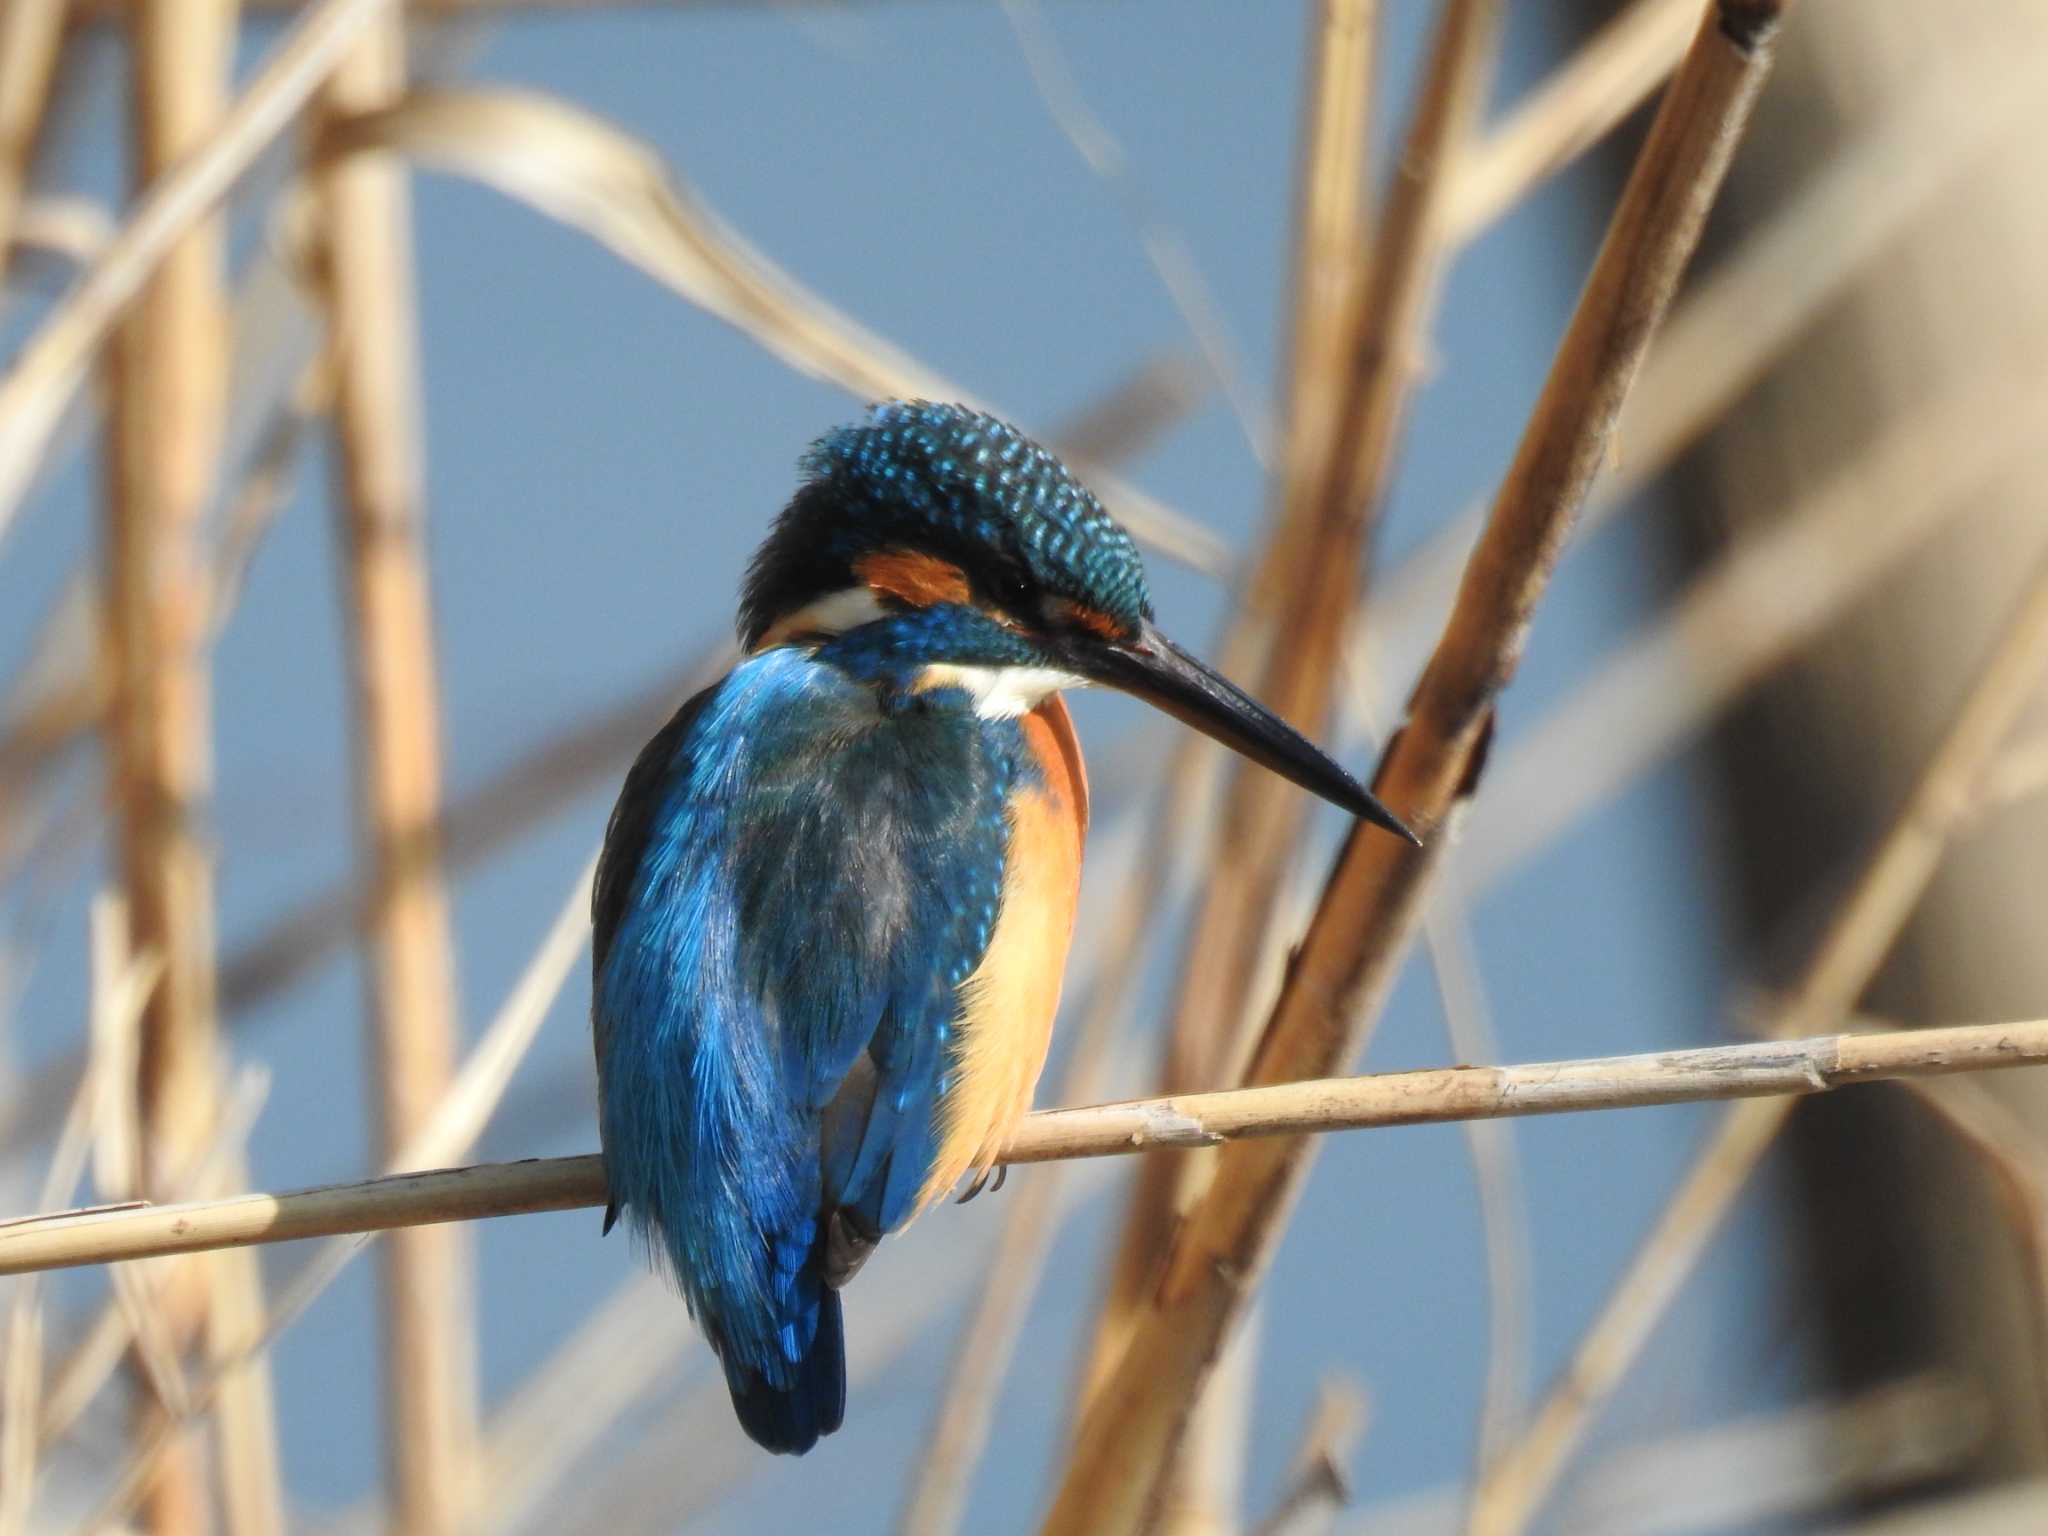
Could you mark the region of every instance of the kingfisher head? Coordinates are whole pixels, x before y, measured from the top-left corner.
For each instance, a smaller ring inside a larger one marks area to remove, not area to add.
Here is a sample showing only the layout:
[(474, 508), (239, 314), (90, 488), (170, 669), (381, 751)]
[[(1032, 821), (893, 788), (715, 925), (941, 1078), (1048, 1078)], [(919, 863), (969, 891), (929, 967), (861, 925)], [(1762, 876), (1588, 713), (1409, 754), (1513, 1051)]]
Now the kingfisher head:
[(995, 417), (954, 405), (893, 401), (816, 441), (802, 462), (805, 480), (752, 561), (739, 616), (740, 640), (749, 651), (783, 643), (807, 643), (863, 678), (913, 695), (951, 690), (984, 718), (1023, 714), (1058, 689), (1099, 683), (1137, 696), (1347, 811), (1413, 839), (1413, 834), (1340, 766), (1256, 701), (1164, 635), (1156, 624), (1134, 540), (1052, 454)]

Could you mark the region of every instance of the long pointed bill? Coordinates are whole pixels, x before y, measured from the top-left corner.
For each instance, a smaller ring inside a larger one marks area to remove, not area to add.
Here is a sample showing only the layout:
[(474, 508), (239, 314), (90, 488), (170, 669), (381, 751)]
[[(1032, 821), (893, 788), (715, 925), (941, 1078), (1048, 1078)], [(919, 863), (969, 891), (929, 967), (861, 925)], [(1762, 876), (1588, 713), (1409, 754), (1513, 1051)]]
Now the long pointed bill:
[(1124, 643), (1091, 641), (1074, 646), (1070, 659), (1077, 673), (1142, 699), (1255, 762), (1349, 812), (1419, 845), (1420, 840), (1385, 806), (1325, 753), (1224, 677), (1166, 637), (1148, 620), (1135, 639)]

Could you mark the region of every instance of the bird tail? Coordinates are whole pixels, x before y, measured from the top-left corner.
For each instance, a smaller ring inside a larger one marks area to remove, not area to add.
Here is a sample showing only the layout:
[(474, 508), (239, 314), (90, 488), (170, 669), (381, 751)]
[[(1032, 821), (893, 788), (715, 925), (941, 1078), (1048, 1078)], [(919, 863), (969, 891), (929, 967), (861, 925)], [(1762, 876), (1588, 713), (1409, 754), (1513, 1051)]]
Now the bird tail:
[(841, 1302), (837, 1290), (821, 1287), (815, 1335), (805, 1355), (793, 1365), (787, 1386), (778, 1387), (727, 1351), (721, 1350), (727, 1382), (738, 1419), (750, 1438), (770, 1452), (800, 1455), (810, 1450), (820, 1438), (841, 1428), (846, 1400), (846, 1370)]

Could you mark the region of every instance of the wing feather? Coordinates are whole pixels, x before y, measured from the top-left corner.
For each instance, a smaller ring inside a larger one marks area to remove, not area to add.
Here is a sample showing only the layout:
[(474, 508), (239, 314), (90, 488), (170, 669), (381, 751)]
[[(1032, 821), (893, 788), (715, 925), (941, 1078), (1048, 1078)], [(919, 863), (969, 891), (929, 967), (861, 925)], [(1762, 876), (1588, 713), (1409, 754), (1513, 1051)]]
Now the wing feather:
[(668, 1262), (720, 1348), (779, 1388), (794, 1379), (820, 1318), (821, 1215), (843, 1205), (871, 1238), (911, 1215), (934, 1154), (964, 981), (986, 951), (1000, 900), (1006, 832), (1003, 802), (1016, 763), (981, 723), (950, 709), (881, 710), (874, 693), (796, 648), (760, 652), (681, 709), (636, 761), (612, 820), (594, 894), (594, 1016), (607, 1173), (629, 1220)]

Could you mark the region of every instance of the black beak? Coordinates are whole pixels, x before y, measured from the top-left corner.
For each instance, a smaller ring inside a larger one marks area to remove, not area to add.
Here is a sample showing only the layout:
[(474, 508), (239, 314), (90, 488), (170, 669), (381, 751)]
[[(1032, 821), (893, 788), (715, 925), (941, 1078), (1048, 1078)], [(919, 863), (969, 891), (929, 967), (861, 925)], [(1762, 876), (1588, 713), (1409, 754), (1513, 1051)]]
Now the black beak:
[(1395, 833), (1420, 847), (1420, 839), (1334, 760), (1228, 680), (1170, 640), (1147, 619), (1133, 639), (1107, 642), (1091, 636), (1069, 643), (1068, 660), (1078, 674), (1142, 699), (1253, 761), (1352, 814)]

